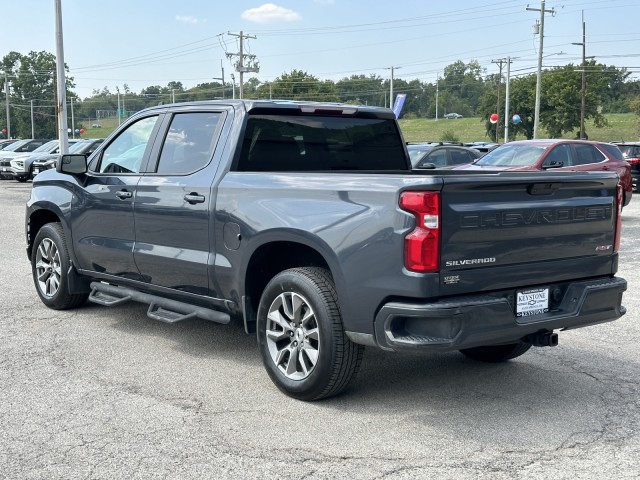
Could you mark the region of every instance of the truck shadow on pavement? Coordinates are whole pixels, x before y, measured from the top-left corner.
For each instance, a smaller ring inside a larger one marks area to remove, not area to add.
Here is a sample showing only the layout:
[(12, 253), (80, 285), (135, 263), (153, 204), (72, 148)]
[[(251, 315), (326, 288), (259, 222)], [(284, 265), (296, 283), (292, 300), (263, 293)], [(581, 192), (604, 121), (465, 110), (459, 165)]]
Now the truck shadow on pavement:
[[(579, 349), (568, 344), (554, 348), (534, 348), (520, 358), (501, 364), (486, 364), (470, 360), (458, 353), (428, 353), (420, 355), (389, 353), (370, 348), (366, 350), (361, 370), (347, 391), (340, 396), (313, 404), (314, 408), (338, 410), (342, 414), (377, 413), (381, 415), (409, 415), (417, 422), (457, 424), (462, 432), (470, 428), (464, 421), (472, 420), (477, 428), (495, 428), (496, 418), (501, 426), (519, 430), (525, 416), (527, 426), (539, 422), (539, 429), (549, 429), (550, 414), (556, 426), (560, 423), (582, 426), (588, 430), (598, 429), (612, 410), (628, 408), (625, 398), (637, 391), (637, 382), (628, 380), (639, 376), (639, 366), (633, 362), (622, 365), (619, 360)], [(153, 343), (159, 337), (177, 353), (213, 361), (234, 362), (241, 370), (249, 369), (251, 376), (265, 379), (266, 395), (282, 395), (268, 380), (264, 371), (254, 335), (245, 335), (242, 324), (233, 321), (228, 325), (220, 325), (198, 320), (190, 320), (174, 324), (165, 324), (146, 318), (146, 307), (134, 304), (108, 309), (90, 305), (82, 309), (90, 317), (96, 316), (122, 334), (135, 337), (135, 344)], [(303, 403), (283, 397), (285, 402)]]

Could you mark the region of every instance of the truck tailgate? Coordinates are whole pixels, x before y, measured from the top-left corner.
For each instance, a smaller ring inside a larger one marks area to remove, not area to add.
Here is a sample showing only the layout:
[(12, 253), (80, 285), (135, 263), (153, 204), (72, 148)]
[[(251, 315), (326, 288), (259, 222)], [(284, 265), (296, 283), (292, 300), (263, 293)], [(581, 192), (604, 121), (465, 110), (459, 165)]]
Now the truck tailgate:
[(445, 295), (494, 290), (510, 287), (541, 284), (548, 282), (613, 274), (617, 267), (617, 255), (614, 251), (617, 215), (617, 176), (606, 172), (588, 173), (503, 172), (494, 175), (445, 176), (442, 192), (440, 294)]

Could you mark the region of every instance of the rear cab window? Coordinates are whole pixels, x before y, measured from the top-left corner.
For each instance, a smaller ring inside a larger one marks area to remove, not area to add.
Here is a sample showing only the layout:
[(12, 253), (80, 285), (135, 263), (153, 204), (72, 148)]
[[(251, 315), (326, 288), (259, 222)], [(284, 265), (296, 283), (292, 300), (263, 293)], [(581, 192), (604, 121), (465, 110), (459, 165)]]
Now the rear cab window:
[(349, 116), (287, 115), (255, 114), (248, 118), (242, 142), (242, 146), (237, 169), (243, 171), (323, 171), (354, 170), (363, 171), (408, 170), (409, 163), (401, 135), (394, 120), (385, 118), (366, 118)]

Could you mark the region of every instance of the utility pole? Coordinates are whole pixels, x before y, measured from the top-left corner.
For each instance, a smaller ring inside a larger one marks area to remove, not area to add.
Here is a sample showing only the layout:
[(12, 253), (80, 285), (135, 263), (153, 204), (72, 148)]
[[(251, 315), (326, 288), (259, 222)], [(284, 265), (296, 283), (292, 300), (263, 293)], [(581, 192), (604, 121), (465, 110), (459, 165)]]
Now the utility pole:
[(9, 91), (9, 83), (7, 75), (5, 71), (5, 98), (6, 108), (7, 138), (11, 138), (10, 118), (10, 114)]
[(510, 66), (512, 61), (511, 57), (507, 57), (507, 74), (506, 78), (505, 101), (504, 130), (504, 143), (509, 143), (509, 119), (510, 111), (509, 113), (510, 103)]
[[(497, 101), (497, 105), (496, 112), (499, 116), (500, 110), (501, 89), (502, 77), (502, 73), (503, 65), (509, 60), (502, 58), (504, 59), (492, 60), (491, 63), (495, 63), (499, 65), (499, 76), (498, 80)], [(495, 136), (496, 140), (496, 143), (499, 143), (499, 118), (498, 116), (498, 120), (496, 123), (496, 132)], [(508, 123), (506, 117), (504, 121), (506, 125)]]
[(172, 89), (172, 103), (175, 103), (175, 89)]
[(580, 139), (586, 139), (585, 130), (585, 122), (586, 100), (586, 25), (584, 19), (584, 9), (582, 12), (582, 42), (572, 43), (574, 45), (582, 46), (582, 76), (581, 83), (582, 81), (581, 90), (581, 103), (580, 126)]
[(391, 108), (392, 110), (394, 101), (393, 94), (394, 74), (394, 70), (402, 67), (397, 67), (391, 66), (393, 67), (386, 68), (391, 71), (390, 84), (390, 89), (389, 108)]
[(539, 42), (537, 77), (536, 88), (535, 107), (534, 120), (533, 139), (538, 139), (539, 121), (540, 111), (541, 89), (542, 67), (543, 48), (544, 36), (544, 23), (545, 13), (555, 14), (555, 9), (547, 10), (545, 8), (545, 0), (541, 0), (541, 5), (540, 9), (528, 7), (525, 7), (527, 11), (540, 11), (539, 32), (540, 37)]
[(58, 133), (60, 145), (60, 153), (64, 154), (68, 153), (68, 140), (66, 102), (66, 92), (65, 69), (63, 39), (61, 0), (55, 0), (55, 10), (56, 26), (55, 30), (56, 36), (56, 61), (57, 83), (57, 103)]
[[(230, 32), (226, 34), (240, 38), (239, 39), (239, 53), (228, 53), (226, 54), (228, 58), (239, 57), (235, 64), (236, 70), (239, 74), (239, 98), (243, 100), (243, 74), (246, 72), (259, 72), (259, 65), (256, 60), (256, 56), (251, 54), (244, 54), (244, 39), (255, 39), (258, 37), (245, 34), (241, 30), (238, 35)], [(249, 62), (245, 65), (245, 58)]]

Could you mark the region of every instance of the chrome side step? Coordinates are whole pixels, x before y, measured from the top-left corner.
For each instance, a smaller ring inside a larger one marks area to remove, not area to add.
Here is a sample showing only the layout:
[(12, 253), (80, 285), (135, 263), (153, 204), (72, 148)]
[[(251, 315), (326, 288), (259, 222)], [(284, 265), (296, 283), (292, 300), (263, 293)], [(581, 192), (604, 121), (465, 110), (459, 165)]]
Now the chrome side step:
[(204, 307), (200, 307), (154, 295), (141, 292), (124, 287), (120, 287), (100, 282), (94, 282), (90, 283), (91, 291), (89, 301), (105, 306), (115, 306), (131, 300), (150, 305), (147, 314), (149, 318), (167, 323), (174, 323), (193, 318), (198, 318), (222, 324), (228, 324), (230, 320), (230, 315), (226, 313)]

